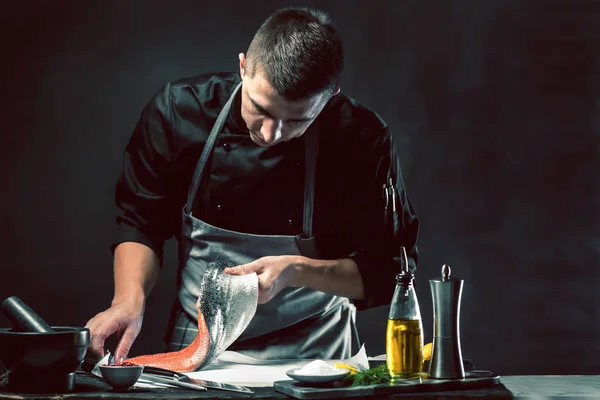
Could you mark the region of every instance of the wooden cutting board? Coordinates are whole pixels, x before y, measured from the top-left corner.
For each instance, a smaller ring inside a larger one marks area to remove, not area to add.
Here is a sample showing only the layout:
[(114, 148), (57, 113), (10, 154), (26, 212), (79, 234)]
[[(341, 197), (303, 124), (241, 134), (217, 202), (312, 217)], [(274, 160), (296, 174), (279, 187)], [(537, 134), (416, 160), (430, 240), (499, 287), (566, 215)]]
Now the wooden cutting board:
[(466, 373), (465, 379), (459, 380), (428, 379), (425, 373), (421, 380), (406, 381), (398, 384), (385, 384), (366, 386), (350, 386), (351, 382), (349, 379), (328, 384), (317, 385), (304, 383), (293, 380), (278, 381), (274, 382), (274, 390), (299, 399), (325, 399), (330, 398), (375, 396), (392, 394), (409, 393), (438, 392), (457, 390), (479, 389), (492, 387), (500, 384), (499, 376), (493, 374), (489, 371), (483, 371), (473, 370)]

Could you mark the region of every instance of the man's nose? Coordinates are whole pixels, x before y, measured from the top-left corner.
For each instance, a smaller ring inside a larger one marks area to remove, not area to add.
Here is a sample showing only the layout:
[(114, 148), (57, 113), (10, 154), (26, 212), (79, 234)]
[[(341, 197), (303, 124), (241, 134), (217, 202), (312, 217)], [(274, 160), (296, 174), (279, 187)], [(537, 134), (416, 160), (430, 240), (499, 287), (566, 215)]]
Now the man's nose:
[(261, 135), (264, 142), (268, 144), (272, 143), (276, 141), (281, 138), (282, 132), (283, 122), (279, 120), (271, 119), (264, 119), (261, 129)]

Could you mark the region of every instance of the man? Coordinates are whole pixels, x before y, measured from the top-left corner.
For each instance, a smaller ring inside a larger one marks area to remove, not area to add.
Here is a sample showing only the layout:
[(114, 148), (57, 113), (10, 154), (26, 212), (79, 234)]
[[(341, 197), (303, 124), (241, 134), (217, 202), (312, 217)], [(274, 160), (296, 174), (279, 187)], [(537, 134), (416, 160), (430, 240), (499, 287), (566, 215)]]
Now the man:
[[(117, 186), (116, 201), (123, 213), (118, 217), (119, 233), (114, 245), (115, 294), (110, 308), (91, 319), (87, 325), (91, 331), (90, 350), (100, 357), (106, 337), (118, 332), (121, 337), (114, 356), (117, 360), (126, 357), (141, 328), (145, 303), (159, 275), (164, 240), (176, 235), (180, 245), (178, 292), (166, 340), (169, 352), (187, 346), (196, 335), (195, 295), (203, 266), (222, 255), (234, 264), (223, 272), (234, 275), (257, 273), (259, 280), (259, 305), (251, 324), (230, 348), (258, 358), (346, 358), (360, 348), (355, 325), (356, 310), (389, 304), (394, 290), (401, 245), (407, 250), (411, 270), (416, 269), (418, 222), (403, 186), (388, 127), (377, 114), (340, 92), (339, 81), (344, 59), (341, 38), (323, 11), (288, 8), (272, 14), (257, 32), (246, 54), (239, 54), (239, 73), (209, 74), (166, 84), (146, 106), (125, 151), (123, 172)], [(381, 188), (390, 178), (395, 184), (395, 218), (385, 219), (386, 202)]]

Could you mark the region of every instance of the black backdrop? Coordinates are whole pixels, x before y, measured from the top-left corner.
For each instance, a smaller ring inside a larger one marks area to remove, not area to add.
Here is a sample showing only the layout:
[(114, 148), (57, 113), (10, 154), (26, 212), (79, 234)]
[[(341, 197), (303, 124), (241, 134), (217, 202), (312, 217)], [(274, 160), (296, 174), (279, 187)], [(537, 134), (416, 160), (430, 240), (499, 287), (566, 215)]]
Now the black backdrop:
[[(202, 72), (237, 69), (237, 53), (245, 51), (254, 31), (270, 12), (286, 4), (318, 5), (329, 11), (344, 35), (347, 59), (342, 89), (379, 112), (391, 126), (397, 141), (408, 190), (422, 221), (417, 289), (423, 316), (426, 342), (432, 339), (431, 298), (427, 280), (437, 275), (443, 262), (452, 265), (455, 275), (465, 279), (461, 320), (463, 353), (478, 366), (503, 374), (536, 373), (598, 373), (600, 369), (600, 259), (599, 176), (600, 166), (600, 4), (596, 1), (475, 0), (471, 1), (272, 1), (250, 2), (202, 1), (104, 1), (20, 2), (4, 6), (1, 15), (2, 43), (1, 130), (0, 297), (20, 296), (53, 325), (80, 325), (109, 305), (112, 293), (111, 257), (108, 250), (114, 223), (113, 189), (120, 170), (122, 151), (145, 102), (167, 81)], [(165, 322), (174, 292), (175, 250), (172, 242), (168, 245), (162, 278), (149, 302), (142, 332), (131, 353), (161, 350)], [(369, 356), (384, 353), (385, 307), (359, 314), (359, 325)]]

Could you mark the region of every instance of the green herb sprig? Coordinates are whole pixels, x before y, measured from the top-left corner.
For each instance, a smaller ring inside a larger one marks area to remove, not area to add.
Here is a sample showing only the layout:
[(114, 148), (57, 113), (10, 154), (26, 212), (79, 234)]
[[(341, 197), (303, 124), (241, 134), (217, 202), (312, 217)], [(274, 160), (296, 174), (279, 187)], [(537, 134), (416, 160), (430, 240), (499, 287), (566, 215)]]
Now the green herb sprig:
[(390, 375), (386, 364), (381, 364), (381, 365), (367, 369), (362, 369), (358, 370), (355, 374), (351, 376), (353, 381), (351, 386), (359, 386), (374, 385), (379, 384), (386, 383), (390, 381)]

